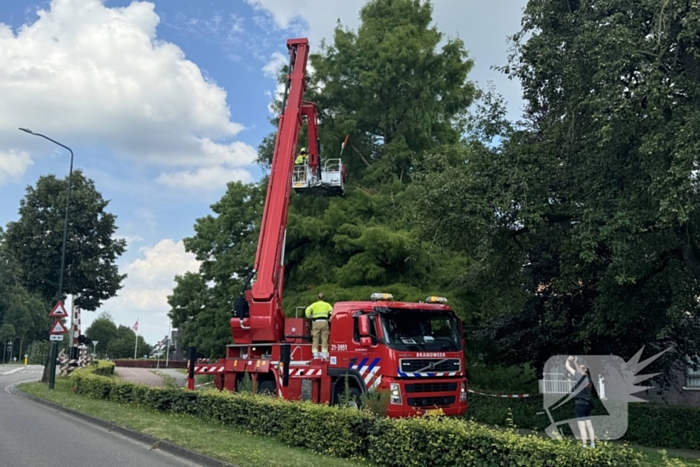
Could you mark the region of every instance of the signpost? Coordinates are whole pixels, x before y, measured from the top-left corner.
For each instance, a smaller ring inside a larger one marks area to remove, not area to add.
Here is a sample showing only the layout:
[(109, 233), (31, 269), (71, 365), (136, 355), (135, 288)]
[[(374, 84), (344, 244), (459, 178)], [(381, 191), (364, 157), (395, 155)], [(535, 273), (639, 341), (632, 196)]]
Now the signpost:
[(68, 315), (62, 301), (60, 299), (50, 313), (48, 317), (53, 317), (57, 319), (52, 326), (50, 332), (50, 339), (52, 342), (51, 354), (49, 372), (49, 389), (54, 389), (55, 383), (56, 364), (57, 356), (58, 342), (63, 340), (63, 335), (68, 331), (61, 321), (61, 318), (66, 318)]

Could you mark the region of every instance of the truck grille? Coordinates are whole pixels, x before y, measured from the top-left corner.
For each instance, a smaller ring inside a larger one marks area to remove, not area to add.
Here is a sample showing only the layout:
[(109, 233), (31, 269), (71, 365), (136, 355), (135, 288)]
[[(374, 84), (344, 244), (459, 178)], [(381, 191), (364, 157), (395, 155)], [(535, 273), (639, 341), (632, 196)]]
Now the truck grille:
[(411, 397), (407, 398), (407, 405), (414, 407), (422, 407), (443, 406), (447, 406), (453, 404), (457, 398), (454, 396), (438, 396), (436, 397)]
[(450, 359), (402, 359), (400, 363), (401, 365), (401, 371), (409, 373), (414, 372), (456, 372), (460, 371), (460, 363), (459, 359), (452, 358)]
[(435, 382), (431, 383), (423, 383), (405, 384), (405, 393), (420, 393), (441, 392), (445, 392), (456, 391), (457, 387), (457, 383), (452, 383)]

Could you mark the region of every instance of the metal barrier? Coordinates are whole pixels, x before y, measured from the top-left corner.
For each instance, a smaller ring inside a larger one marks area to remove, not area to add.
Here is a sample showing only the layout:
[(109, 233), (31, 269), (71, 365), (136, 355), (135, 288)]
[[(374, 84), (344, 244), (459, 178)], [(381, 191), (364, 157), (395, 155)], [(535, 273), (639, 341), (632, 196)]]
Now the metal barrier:
[(293, 175), (293, 186), (298, 187), (302, 187), (306, 185), (307, 171), (307, 163), (302, 165), (295, 165)]
[(325, 172), (340, 172), (342, 167), (342, 161), (339, 157), (334, 159), (329, 159), (325, 162), (323, 170)]
[[(543, 373), (543, 380), (539, 380), (539, 390), (541, 394), (565, 395), (571, 393), (574, 389), (576, 381), (569, 379), (567, 374), (561, 373)], [(599, 375), (597, 388), (600, 399), (605, 399), (605, 384), (603, 375)]]

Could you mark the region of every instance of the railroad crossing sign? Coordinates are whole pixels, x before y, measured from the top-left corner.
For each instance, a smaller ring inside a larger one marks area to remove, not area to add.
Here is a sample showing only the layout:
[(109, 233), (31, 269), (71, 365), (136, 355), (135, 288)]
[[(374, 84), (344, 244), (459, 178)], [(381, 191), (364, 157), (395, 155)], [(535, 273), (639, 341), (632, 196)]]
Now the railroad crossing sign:
[(51, 336), (52, 335), (62, 335), (68, 332), (68, 330), (67, 329), (59, 319), (57, 319), (53, 325), (50, 331)]
[(52, 310), (49, 315), (49, 317), (63, 318), (67, 318), (68, 314), (65, 309), (63, 302), (59, 300), (56, 304)]

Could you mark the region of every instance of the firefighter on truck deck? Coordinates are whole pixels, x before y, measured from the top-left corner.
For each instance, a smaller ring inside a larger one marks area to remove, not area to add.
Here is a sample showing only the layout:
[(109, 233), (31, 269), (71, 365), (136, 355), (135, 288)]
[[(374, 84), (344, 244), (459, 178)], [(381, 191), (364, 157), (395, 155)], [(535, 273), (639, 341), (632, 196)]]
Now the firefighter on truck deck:
[[(305, 313), (307, 318), (312, 320), (312, 334), (313, 338), (312, 345), (313, 356), (317, 357), (328, 358), (329, 322), (332, 310), (332, 306), (328, 303), (324, 301), (324, 297), (323, 293), (318, 293), (318, 301), (306, 308)], [(319, 341), (322, 348), (321, 355), (318, 354)]]

